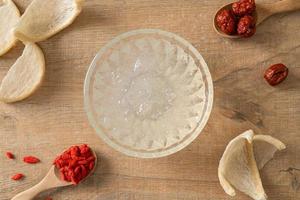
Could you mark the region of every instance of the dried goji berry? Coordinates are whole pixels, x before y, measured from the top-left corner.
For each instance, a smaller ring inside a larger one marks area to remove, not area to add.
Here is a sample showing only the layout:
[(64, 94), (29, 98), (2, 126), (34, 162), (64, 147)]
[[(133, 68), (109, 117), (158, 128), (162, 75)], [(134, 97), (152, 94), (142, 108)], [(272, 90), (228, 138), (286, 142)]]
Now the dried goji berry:
[(77, 184), (84, 178), (89, 174), (94, 167), (95, 163), (95, 157), (92, 153), (91, 149), (86, 144), (82, 144), (84, 145), (70, 147), (68, 150), (64, 151), (62, 155), (58, 156), (57, 157), (54, 161), (53, 163), (60, 171), (61, 175), (61, 179), (67, 181), (71, 181), (75, 184)]
[(10, 152), (6, 152), (6, 155), (8, 159), (14, 159), (15, 158), (14, 154)]
[(78, 160), (78, 161), (83, 160), (87, 159), (86, 158), (82, 156), (78, 157), (75, 158)]
[(44, 200), (54, 200), (50, 197), (46, 197), (46, 199)]
[(80, 165), (83, 165), (88, 164), (88, 161), (86, 160), (82, 160), (78, 161), (79, 166)]
[(13, 180), (19, 180), (23, 178), (25, 176), (23, 174), (19, 173), (17, 174), (16, 174), (10, 178)]
[(80, 149), (80, 153), (83, 154), (88, 153), (90, 150), (86, 144), (84, 144), (79, 147)]
[(74, 158), (72, 161), (71, 159), (68, 163), (68, 167), (71, 168), (72, 168), (77, 165), (77, 162)]
[(94, 161), (93, 161), (89, 163), (89, 170), (92, 170), (94, 167)]
[(61, 156), (63, 160), (70, 159), (71, 158), (69, 154), (64, 154)]
[(71, 178), (70, 176), (71, 180), (74, 184), (78, 184), (79, 182), (80, 181), (76, 179), (75, 176), (71, 176)]
[(31, 164), (35, 164), (41, 161), (36, 157), (32, 156), (25, 156), (23, 159), (24, 162), (27, 163)]
[(71, 155), (79, 156), (80, 154), (80, 150), (78, 146), (75, 146), (71, 147), (70, 151)]
[(77, 176), (78, 173), (80, 173), (81, 167), (79, 166), (77, 166), (74, 171), (74, 172)]
[(95, 159), (95, 157), (94, 156), (90, 156), (87, 160), (88, 162), (96, 160)]
[(66, 178), (64, 172), (60, 172), (60, 175), (61, 179), (66, 181)]
[(87, 175), (87, 170), (83, 165), (79, 166), (81, 167), (81, 173), (82, 177), (86, 177)]

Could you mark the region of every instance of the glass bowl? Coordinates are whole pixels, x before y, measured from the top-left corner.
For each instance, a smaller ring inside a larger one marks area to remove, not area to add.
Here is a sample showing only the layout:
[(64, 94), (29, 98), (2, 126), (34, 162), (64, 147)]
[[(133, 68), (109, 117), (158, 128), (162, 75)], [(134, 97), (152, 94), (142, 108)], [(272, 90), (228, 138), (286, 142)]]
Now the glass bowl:
[(128, 32), (120, 35), (104, 46), (98, 53), (92, 62), (86, 76), (84, 88), (84, 104), (90, 123), (102, 139), (113, 148), (127, 155), (142, 158), (155, 158), (169, 155), (182, 149), (192, 142), (201, 132), (208, 120), (213, 105), (213, 83), (208, 67), (201, 55), (190, 43), (175, 34), (155, 29), (142, 29)]

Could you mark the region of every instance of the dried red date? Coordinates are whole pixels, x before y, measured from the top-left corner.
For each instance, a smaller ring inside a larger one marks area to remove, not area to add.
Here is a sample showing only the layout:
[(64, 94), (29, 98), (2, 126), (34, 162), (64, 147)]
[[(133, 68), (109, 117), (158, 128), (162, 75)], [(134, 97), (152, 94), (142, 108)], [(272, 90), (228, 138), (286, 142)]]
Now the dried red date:
[(238, 2), (234, 2), (232, 5), (232, 10), (234, 14), (238, 16), (251, 15), (254, 11), (256, 7), (255, 2), (254, 0), (239, 0)]
[(288, 75), (288, 69), (284, 64), (278, 63), (280, 64), (275, 64), (269, 67), (265, 72), (264, 77), (267, 82), (271, 85), (273, 86), (277, 85), (283, 81), (285, 80)]
[(256, 31), (256, 24), (255, 20), (252, 16), (248, 15), (245, 16), (241, 18), (240, 19), (237, 26), (237, 32), (240, 36), (245, 37), (251, 37)]
[(230, 10), (225, 10), (220, 11), (217, 16), (216, 21), (218, 26), (222, 31), (223, 32), (229, 35), (234, 34), (236, 29), (236, 21), (234, 16)]

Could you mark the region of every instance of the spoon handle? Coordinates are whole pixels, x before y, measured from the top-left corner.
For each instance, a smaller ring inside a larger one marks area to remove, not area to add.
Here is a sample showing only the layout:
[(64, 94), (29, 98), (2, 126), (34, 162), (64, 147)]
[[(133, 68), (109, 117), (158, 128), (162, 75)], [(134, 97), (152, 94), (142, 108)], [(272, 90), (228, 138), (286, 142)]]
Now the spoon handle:
[(259, 4), (257, 5), (257, 9), (258, 17), (257, 24), (259, 24), (270, 16), (274, 14), (280, 13), (293, 11), (298, 10), (300, 9), (300, 0), (282, 0), (275, 3), (267, 4)]
[(279, 13), (293, 11), (300, 9), (300, 1), (298, 0), (284, 0), (280, 1), (274, 4), (273, 9), (273, 13), (276, 14), (274, 13)]
[(41, 182), (31, 188), (25, 191), (20, 193), (11, 199), (14, 200), (30, 200), (32, 199), (41, 192), (47, 189), (43, 183), (44, 182)]
[(20, 193), (11, 199), (12, 200), (30, 200), (32, 199), (41, 192), (49, 189), (57, 187), (64, 186), (58, 178), (56, 177), (55, 172), (55, 168), (56, 167), (52, 166), (47, 175), (37, 184), (31, 188), (27, 190)]

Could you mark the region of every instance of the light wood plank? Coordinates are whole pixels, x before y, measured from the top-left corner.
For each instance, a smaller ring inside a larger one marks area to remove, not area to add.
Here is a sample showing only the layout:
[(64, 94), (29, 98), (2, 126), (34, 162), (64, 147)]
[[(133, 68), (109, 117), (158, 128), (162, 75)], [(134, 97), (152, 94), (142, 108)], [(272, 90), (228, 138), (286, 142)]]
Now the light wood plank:
[[(287, 150), (278, 154), (262, 171), (262, 178), (267, 193), (272, 200), (296, 200), (300, 198), (300, 180), (300, 171), (292, 170), (292, 174), (279, 171), (291, 167), (300, 168), (300, 66), (300, 12), (274, 16), (259, 27), (256, 35), (251, 39), (234, 41), (222, 38), (215, 34), (212, 27), (212, 17), (217, 8), (230, 0), (101, 0), (87, 0), (82, 13), (71, 26), (46, 41), (39, 43), (46, 56), (46, 78), (41, 88), (30, 98), (22, 102), (10, 105), (0, 103), (0, 200), (6, 200), (36, 183), (45, 175), (55, 155), (70, 145), (78, 143), (88, 143), (97, 151), (100, 162), (95, 174), (87, 181), (76, 187), (57, 190), (51, 194), (53, 199), (132, 200), (191, 200), (198, 199), (213, 200), (217, 199), (222, 200), (233, 199), (246, 200), (250, 198), (238, 192), (236, 199), (227, 196), (218, 183), (217, 168), (219, 160), (228, 141), (246, 129), (252, 128), (258, 133), (269, 134), (283, 141), (287, 146)], [(157, 28), (176, 33), (188, 40), (200, 51), (209, 66), (214, 82), (215, 96), (214, 107), (208, 124), (199, 137), (190, 145), (180, 152), (165, 158), (146, 160), (127, 157), (115, 151), (98, 138), (88, 123), (83, 107), (83, 83), (88, 66), (99, 49), (110, 40), (121, 33), (138, 28)], [(287, 80), (277, 87), (270, 87), (262, 78), (264, 71), (270, 64), (283, 62), (290, 68), (290, 74)], [(4, 77), (9, 67), (22, 52), (23, 47), (20, 43), (0, 59), (0, 78)], [(35, 165), (26, 165), (21, 162), (22, 156), (29, 154), (36, 155), (42, 159), (42, 163)], [(11, 181), (10, 176), (17, 172), (23, 172), (26, 176), (25, 180), (18, 182)], [(17, 157), (16, 161), (7, 160), (3, 154), (8, 150), (13, 151)], [(22, 12), (31, 0), (14, 0)], [(48, 194), (43, 194), (41, 198)]]

